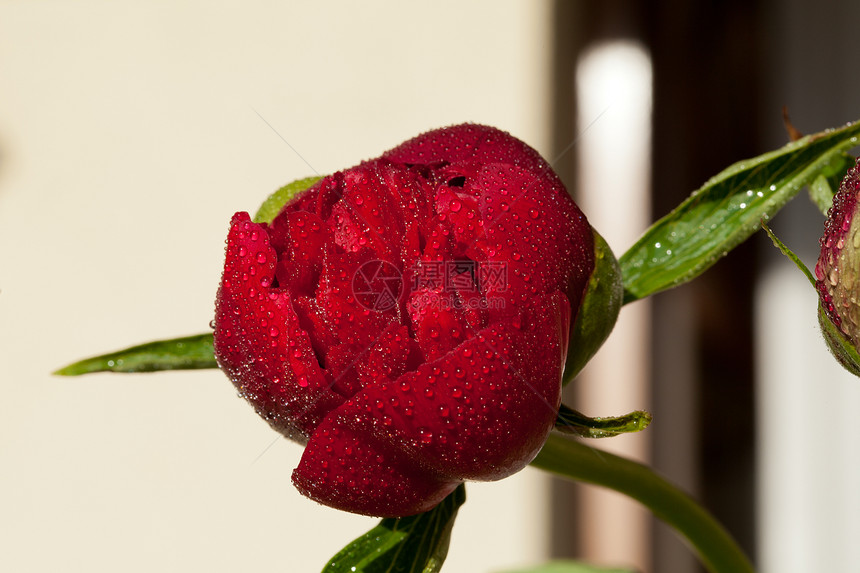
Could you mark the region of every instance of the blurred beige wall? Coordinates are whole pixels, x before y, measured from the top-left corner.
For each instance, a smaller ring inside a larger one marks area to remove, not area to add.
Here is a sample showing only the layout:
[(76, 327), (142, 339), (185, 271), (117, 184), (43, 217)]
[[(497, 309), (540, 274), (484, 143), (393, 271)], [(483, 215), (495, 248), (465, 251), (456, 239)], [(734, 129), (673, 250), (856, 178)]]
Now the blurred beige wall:
[[(153, 339), (205, 331), (211, 318), (229, 218), (235, 210), (253, 210), (272, 190), (292, 179), (350, 166), (422, 131), (462, 121), (484, 122), (506, 129), (543, 151), (549, 140), (548, 95), (549, 1), (404, 2), (0, 2), (0, 385), (0, 570), (22, 572), (316, 571), (346, 542), (376, 522), (321, 507), (301, 497), (288, 482), (301, 448), (277, 438), (217, 371), (59, 379), (48, 372), (74, 359)], [(446, 572), (481, 572), (543, 560), (547, 518), (543, 476), (530, 469), (504, 482), (472, 486), (456, 527)]]

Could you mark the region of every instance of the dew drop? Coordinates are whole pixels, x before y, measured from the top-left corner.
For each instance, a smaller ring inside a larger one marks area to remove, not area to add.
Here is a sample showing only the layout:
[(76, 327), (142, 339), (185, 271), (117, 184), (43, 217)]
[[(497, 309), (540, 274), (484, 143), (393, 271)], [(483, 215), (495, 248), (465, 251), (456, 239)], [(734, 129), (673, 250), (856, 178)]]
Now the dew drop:
[(428, 444), (432, 443), (433, 435), (431, 431), (425, 428), (419, 428), (419, 434), (421, 443)]

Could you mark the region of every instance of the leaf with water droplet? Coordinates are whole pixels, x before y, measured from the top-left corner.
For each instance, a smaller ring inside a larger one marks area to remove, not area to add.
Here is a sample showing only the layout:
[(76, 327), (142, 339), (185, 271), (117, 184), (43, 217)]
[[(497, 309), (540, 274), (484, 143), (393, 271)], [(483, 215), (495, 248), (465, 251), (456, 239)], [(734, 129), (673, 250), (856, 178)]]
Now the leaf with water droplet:
[(624, 280), (624, 302), (628, 303), (689, 281), (705, 271), (722, 256), (745, 240), (759, 228), (759, 221), (771, 218), (804, 187), (821, 175), (830, 173), (848, 150), (857, 145), (856, 139), (860, 132), (860, 121), (838, 129), (830, 130), (802, 138), (777, 150), (733, 165), (712, 178), (673, 211), (655, 223), (619, 260)]
[(316, 176), (297, 180), (283, 186), (270, 195), (259, 208), (252, 220), (256, 223), (271, 223), (284, 206), (294, 197), (300, 193), (306, 190), (319, 181), (323, 177)]
[(384, 519), (375, 527), (346, 546), (328, 562), (322, 573), (435, 573), (440, 571), (447, 554), (453, 525), (459, 508), (465, 501), (465, 487), (461, 484), (437, 506), (426, 512), (414, 516)]
[(131, 347), (118, 351), (78, 361), (54, 372), (55, 375), (72, 376), (105, 371), (127, 373), (149, 372), (165, 370), (208, 369), (218, 367), (214, 355), (212, 332), (193, 336), (157, 341)]
[(616, 417), (590, 417), (583, 414), (562, 404), (560, 408), (555, 426), (558, 431), (565, 433), (588, 438), (600, 438), (611, 437), (626, 433), (630, 433), (642, 431), (650, 425), (652, 418), (650, 413), (643, 411), (635, 411), (625, 415)]

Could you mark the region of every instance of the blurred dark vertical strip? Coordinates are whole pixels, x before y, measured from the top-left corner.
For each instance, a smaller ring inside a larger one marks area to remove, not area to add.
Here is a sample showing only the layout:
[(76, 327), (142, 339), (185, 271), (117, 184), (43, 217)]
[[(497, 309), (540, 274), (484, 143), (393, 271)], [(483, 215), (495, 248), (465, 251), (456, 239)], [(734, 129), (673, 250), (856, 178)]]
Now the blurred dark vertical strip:
[[(654, 297), (652, 333), (654, 390), (653, 462), (657, 469), (693, 492), (733, 534), (750, 555), (754, 555), (754, 435), (754, 405), (752, 305), (756, 263), (755, 239), (742, 246), (688, 286)], [(682, 0), (651, 1), (645, 19), (654, 68), (653, 173), (653, 217), (663, 216), (711, 176), (732, 163), (764, 152), (759, 120), (762, 100), (763, 46), (759, 0), (736, 0), (689, 2)], [(687, 571), (704, 570), (690, 561), (689, 552), (664, 525), (655, 525), (654, 571)]]
[[(558, 155), (576, 136), (573, 77), (578, 54), (592, 42), (614, 38), (634, 38), (643, 41), (651, 51), (654, 73), (653, 156), (653, 218), (666, 214), (708, 178), (735, 161), (761, 153), (766, 149), (760, 132), (765, 54), (760, 0), (740, 0), (689, 2), (682, 0), (623, 0), (574, 2), (558, 0), (554, 4), (554, 50), (553, 153)], [(652, 336), (654, 423), (649, 430), (655, 467), (700, 499), (754, 557), (754, 423), (752, 303), (757, 238), (739, 248), (692, 284), (654, 297)], [(559, 481), (553, 487), (554, 525), (550, 548), (554, 557), (578, 556), (575, 487)], [(654, 524), (654, 559), (651, 572), (687, 573), (702, 570), (688, 549), (663, 523)], [(575, 163), (569, 155), (555, 166), (575, 196)]]
[[(552, 166), (575, 197), (576, 167), (575, 154), (570, 151), (561, 155), (576, 138), (576, 116), (574, 78), (576, 58), (581, 46), (583, 34), (581, 12), (582, 3), (566, 0), (554, 0), (552, 39), (552, 73), (551, 132), (552, 140), (551, 159), (559, 158)], [(572, 558), (580, 555), (581, 549), (577, 533), (577, 485), (559, 478), (552, 478), (550, 490), (551, 534), (548, 540), (548, 554), (555, 558)], [(567, 389), (564, 401), (571, 404), (570, 395), (573, 389), (571, 384)]]
[[(774, 112), (783, 106), (788, 108), (793, 123), (802, 133), (811, 133), (860, 119), (860, 74), (852, 73), (856, 51), (853, 45), (856, 23), (860, 17), (860, 3), (852, 0), (823, 0), (813, 3), (802, 0), (762, 0), (768, 15), (765, 31), (768, 65), (766, 81), (767, 114), (763, 123), (769, 149), (786, 143), (786, 133)], [(773, 221), (772, 228), (809, 266), (814, 265), (820, 250), (818, 242), (823, 226), (823, 217), (803, 199), (790, 203)], [(766, 243), (763, 248), (765, 264), (784, 265), (784, 257)]]

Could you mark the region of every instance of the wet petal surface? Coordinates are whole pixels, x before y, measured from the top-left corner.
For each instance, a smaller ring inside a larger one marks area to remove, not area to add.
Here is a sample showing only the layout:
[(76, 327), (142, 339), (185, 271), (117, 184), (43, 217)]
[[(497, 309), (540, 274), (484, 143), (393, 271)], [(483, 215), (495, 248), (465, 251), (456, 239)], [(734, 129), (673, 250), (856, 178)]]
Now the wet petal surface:
[(238, 213), (231, 223), (223, 277), (216, 304), (215, 349), (219, 364), (240, 392), (275, 429), (307, 446), (292, 480), (302, 493), (324, 504), (367, 515), (398, 516), (428, 510), (464, 480), (494, 480), (518, 471), (536, 455), (553, 425), (560, 401), (561, 377), (571, 326), (594, 265), (592, 230), (548, 164), (530, 147), (504, 132), (485, 126), (466, 124), (425, 133), (374, 159), (324, 178), (286, 204), (270, 225), (251, 223), (246, 213)]

